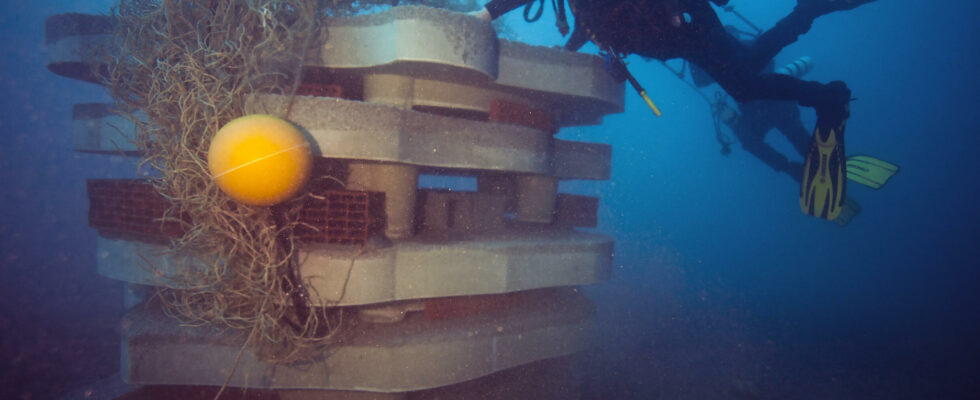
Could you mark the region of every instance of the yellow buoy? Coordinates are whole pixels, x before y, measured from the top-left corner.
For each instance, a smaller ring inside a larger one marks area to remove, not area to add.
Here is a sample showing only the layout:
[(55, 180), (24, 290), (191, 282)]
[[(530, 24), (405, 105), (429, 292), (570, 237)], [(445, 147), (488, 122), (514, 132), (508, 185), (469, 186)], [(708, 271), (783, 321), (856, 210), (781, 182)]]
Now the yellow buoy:
[(211, 142), (208, 155), (209, 168), (213, 178), (221, 190), (240, 203), (259, 206), (267, 206), (277, 204), (295, 195), (307, 181), (312, 165), (312, 156), (309, 142), (293, 124), (275, 116), (262, 114), (254, 114), (233, 119), (218, 131)]

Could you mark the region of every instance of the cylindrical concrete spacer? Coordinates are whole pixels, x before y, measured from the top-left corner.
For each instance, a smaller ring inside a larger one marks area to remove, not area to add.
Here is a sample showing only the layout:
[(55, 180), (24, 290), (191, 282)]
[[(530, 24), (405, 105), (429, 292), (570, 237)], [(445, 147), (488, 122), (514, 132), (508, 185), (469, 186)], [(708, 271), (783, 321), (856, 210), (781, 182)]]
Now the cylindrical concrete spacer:
[(363, 84), (364, 100), (369, 103), (386, 104), (405, 109), (411, 109), (414, 102), (415, 90), (415, 82), (414, 78), (407, 76), (384, 74), (368, 74), (363, 76)]
[(516, 179), (517, 197), (517, 205), (516, 216), (519, 221), (542, 223), (552, 223), (554, 215), (558, 186), (558, 179), (553, 177), (537, 175), (518, 175)]
[(385, 234), (392, 239), (399, 239), (411, 237), (414, 232), (414, 222), (419, 172), (416, 166), (398, 164), (363, 162), (351, 162), (349, 166), (349, 173), (347, 181), (347, 188), (353, 190), (379, 191), (385, 193), (385, 207), (387, 224)]
[(477, 178), (478, 191), (482, 193), (495, 194), (512, 195), (514, 191), (514, 175), (510, 174), (492, 173), (479, 174)]
[(477, 189), (480, 193), (492, 195), (501, 195), (505, 197), (504, 206), (504, 213), (512, 213), (516, 212), (516, 186), (514, 174), (488, 173), (484, 173), (477, 176)]

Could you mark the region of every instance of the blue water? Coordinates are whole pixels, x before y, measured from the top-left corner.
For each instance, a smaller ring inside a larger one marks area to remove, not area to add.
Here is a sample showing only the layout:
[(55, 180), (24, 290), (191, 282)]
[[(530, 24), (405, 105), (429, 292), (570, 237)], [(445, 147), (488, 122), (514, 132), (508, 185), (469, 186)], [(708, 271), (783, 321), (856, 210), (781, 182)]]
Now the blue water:
[[(882, 0), (855, 10), (819, 18), (808, 35), (776, 57), (777, 66), (807, 54), (817, 63), (808, 80), (846, 80), (855, 95), (847, 133), (848, 152), (874, 155), (901, 165), (902, 171), (878, 192), (851, 184), (850, 195), (863, 205), (863, 212), (845, 229), (800, 213), (795, 183), (736, 147), (729, 157), (720, 156), (706, 103), (658, 63), (630, 57), (630, 67), (666, 114), (656, 119), (633, 92), (627, 92), (625, 113), (607, 117), (601, 126), (564, 129), (561, 138), (604, 142), (614, 146), (613, 175), (609, 182), (563, 182), (561, 190), (602, 197), (599, 231), (617, 238), (613, 280), (588, 290), (598, 307), (599, 343), (587, 356), (596, 367), (586, 373), (587, 393), (595, 398), (924, 399), (968, 399), (980, 394), (980, 280), (977, 243), (980, 238), (976, 153), (979, 148), (980, 70), (980, 3), (973, 1)], [(0, 5), (0, 152), (0, 203), (0, 340), (1, 398), (21, 398), (26, 393), (55, 393), (113, 373), (118, 369), (117, 321), (121, 312), (119, 284), (95, 274), (95, 232), (86, 225), (85, 178), (132, 176), (133, 160), (73, 153), (70, 132), (71, 104), (108, 100), (102, 88), (53, 75), (44, 68), (43, 18), (60, 12), (105, 12), (112, 1), (49, 1)], [(739, 11), (764, 28), (770, 26), (793, 7), (793, 0), (732, 0)], [(520, 40), (542, 45), (562, 44), (548, 13), (538, 24), (525, 24), (517, 11), (506, 17)], [(790, 145), (773, 133), (769, 141), (789, 155)], [(816, 117), (804, 109), (804, 122), (811, 126)], [(729, 13), (721, 18), (739, 24)]]

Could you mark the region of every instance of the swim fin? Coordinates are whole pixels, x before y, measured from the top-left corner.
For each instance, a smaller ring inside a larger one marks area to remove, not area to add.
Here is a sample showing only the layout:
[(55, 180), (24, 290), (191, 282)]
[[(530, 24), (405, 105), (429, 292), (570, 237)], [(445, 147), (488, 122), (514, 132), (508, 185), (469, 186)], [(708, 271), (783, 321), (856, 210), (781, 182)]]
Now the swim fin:
[(847, 226), (862, 210), (861, 206), (855, 201), (849, 197), (845, 196), (844, 204), (839, 214), (833, 221), (841, 227)]
[(885, 185), (889, 179), (898, 172), (899, 167), (891, 163), (866, 155), (857, 155), (848, 158), (846, 163), (847, 167), (847, 178), (852, 181), (864, 185), (873, 189), (878, 189)]
[(839, 216), (845, 200), (847, 168), (844, 145), (844, 134), (847, 118), (846, 108), (843, 117), (833, 121), (823, 121), (819, 118), (805, 159), (799, 200), (802, 211), (809, 215), (833, 221)]

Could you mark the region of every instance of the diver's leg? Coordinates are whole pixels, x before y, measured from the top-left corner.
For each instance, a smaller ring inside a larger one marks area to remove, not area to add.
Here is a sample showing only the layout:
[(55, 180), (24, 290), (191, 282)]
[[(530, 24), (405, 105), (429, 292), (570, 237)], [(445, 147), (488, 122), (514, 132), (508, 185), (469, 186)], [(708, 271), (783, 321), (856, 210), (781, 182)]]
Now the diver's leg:
[(774, 102), (771, 114), (771, 119), (776, 129), (780, 131), (785, 138), (791, 143), (801, 156), (805, 156), (809, 147), (810, 137), (810, 133), (808, 129), (804, 127), (800, 117), (800, 112), (796, 103), (790, 102)]
[(743, 113), (734, 127), (733, 131), (738, 138), (743, 148), (744, 149), (775, 170), (779, 172), (788, 172), (790, 164), (788, 159), (765, 142), (765, 136), (772, 127), (771, 121), (763, 114), (752, 112), (756, 109), (750, 103), (748, 107), (742, 106)]
[(830, 220), (837, 218), (843, 209), (846, 197), (846, 170), (844, 144), (844, 131), (849, 112), (850, 91), (843, 82), (837, 81), (826, 84), (803, 80), (780, 74), (755, 74), (743, 60), (727, 59), (721, 54), (689, 52), (690, 61), (694, 62), (714, 77), (723, 88), (738, 102), (764, 99), (777, 100), (795, 100), (801, 105), (815, 108), (818, 118), (810, 146), (799, 175), (788, 171), (793, 164), (787, 165), (787, 173), (794, 177), (799, 176), (800, 183), (800, 207), (806, 214)]
[(793, 43), (802, 35), (809, 31), (814, 20), (820, 16), (836, 11), (852, 9), (875, 0), (799, 0), (797, 5), (791, 13), (778, 22), (770, 29), (759, 36), (750, 49), (749, 56), (746, 61), (752, 65), (753, 70), (760, 71), (777, 54), (786, 46)]
[(799, 105), (813, 108), (817, 111), (818, 119), (835, 120), (846, 119), (851, 92), (843, 82), (837, 81), (827, 84), (811, 81), (806, 81), (785, 75), (777, 74), (768, 74), (754, 75), (743, 72), (733, 72), (734, 68), (718, 70), (718, 66), (710, 66), (699, 64), (715, 77), (719, 84), (738, 102), (744, 102), (756, 100), (796, 100)]
[(800, 12), (797, 7), (788, 15), (779, 21), (770, 29), (766, 31), (757, 38), (749, 49), (749, 56), (745, 59), (753, 71), (761, 71), (784, 47), (795, 42), (802, 35), (809, 31), (814, 20), (819, 15), (809, 12)]
[[(688, 0), (685, 4), (685, 9), (693, 14), (691, 23), (678, 28), (677, 33), (684, 45), (678, 48), (679, 55), (700, 67), (710, 75), (739, 103), (757, 100), (793, 100), (804, 106), (815, 108), (821, 118), (836, 119), (846, 118), (846, 106), (850, 99), (850, 91), (841, 81), (828, 84), (804, 80), (781, 74), (758, 74), (759, 66), (750, 61), (754, 57), (746, 54), (752, 52), (739, 44), (725, 32), (713, 10), (704, 2), (692, 2)], [(812, 17), (803, 17), (801, 12), (791, 18), (812, 21)], [(780, 28), (791, 33), (793, 28)]]

